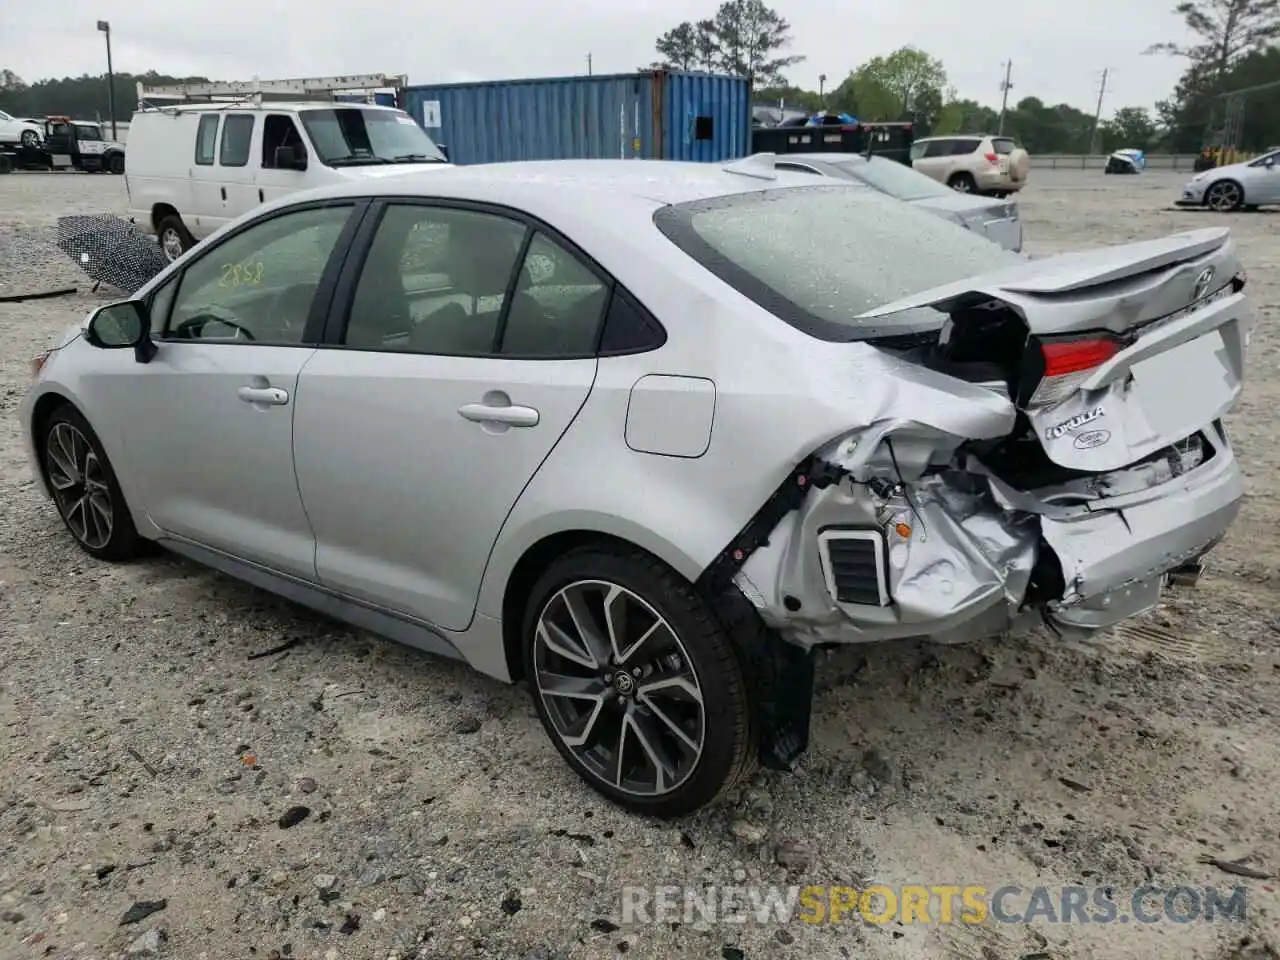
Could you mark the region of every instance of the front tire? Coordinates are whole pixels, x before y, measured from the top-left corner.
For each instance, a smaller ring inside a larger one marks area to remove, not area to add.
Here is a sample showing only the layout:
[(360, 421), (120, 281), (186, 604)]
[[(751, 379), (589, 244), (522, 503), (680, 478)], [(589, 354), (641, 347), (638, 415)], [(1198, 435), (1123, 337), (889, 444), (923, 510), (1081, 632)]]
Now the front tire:
[(176, 214), (171, 214), (161, 219), (157, 225), (158, 242), (162, 252), (170, 263), (175, 261), (195, 244), (195, 240), (188, 231), (180, 216)]
[(1232, 180), (1222, 180), (1214, 183), (1207, 189), (1204, 195), (1205, 205), (1211, 209), (1220, 212), (1232, 212), (1240, 209), (1244, 203), (1244, 192), (1238, 183)]
[(54, 410), (44, 424), (40, 447), (42, 464), (60, 516), (79, 546), (90, 555), (102, 560), (121, 561), (133, 559), (141, 553), (143, 544), (113, 470), (99, 440), (85, 418), (69, 403)]
[(112, 175), (123, 175), (125, 171), (125, 158), (124, 154), (118, 153), (114, 153), (108, 156), (106, 164), (106, 168)]
[(670, 818), (694, 812), (739, 782), (752, 767), (757, 748), (744, 672), (731, 638), (694, 587), (660, 561), (638, 550), (606, 544), (575, 550), (553, 562), (532, 590), (522, 624), (525, 670), (538, 715), (561, 757), (594, 789), (626, 809), (646, 815)]

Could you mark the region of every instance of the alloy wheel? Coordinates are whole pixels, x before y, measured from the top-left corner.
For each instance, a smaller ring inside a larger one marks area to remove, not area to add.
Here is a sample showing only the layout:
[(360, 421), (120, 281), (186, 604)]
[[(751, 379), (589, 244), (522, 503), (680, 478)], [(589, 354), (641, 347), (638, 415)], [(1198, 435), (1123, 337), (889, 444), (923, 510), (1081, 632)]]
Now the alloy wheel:
[(111, 539), (114, 526), (114, 506), (105, 470), (94, 449), (82, 432), (70, 423), (58, 422), (49, 432), (45, 451), (48, 475), (58, 508), (71, 532), (87, 547), (93, 550), (104, 549)]
[(547, 601), (536, 622), (533, 649), (534, 684), (556, 735), (584, 769), (605, 785), (630, 795), (654, 797), (672, 792), (689, 778), (702, 756), (705, 734), (705, 710), (698, 675), (683, 643), (670, 623), (636, 594), (616, 584), (598, 580), (582, 580), (563, 587)]
[(183, 253), (183, 242), (176, 229), (168, 228), (163, 231), (161, 237), (161, 248), (169, 262), (175, 262)]
[(1240, 203), (1242, 199), (1241, 191), (1236, 184), (1229, 182), (1222, 182), (1213, 185), (1210, 189), (1206, 198), (1207, 204), (1211, 209), (1219, 211), (1227, 211), (1235, 209)]
[(966, 193), (971, 192), (969, 180), (962, 178), (957, 178), (952, 185), (952, 189), (957, 192)]

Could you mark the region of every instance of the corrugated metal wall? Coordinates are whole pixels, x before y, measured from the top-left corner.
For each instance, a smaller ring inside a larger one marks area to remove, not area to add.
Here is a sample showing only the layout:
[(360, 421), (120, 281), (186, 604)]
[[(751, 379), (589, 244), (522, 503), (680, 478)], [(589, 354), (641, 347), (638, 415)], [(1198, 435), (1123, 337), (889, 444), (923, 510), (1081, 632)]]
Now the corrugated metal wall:
[(717, 162), (744, 156), (749, 152), (751, 108), (748, 84), (743, 78), (707, 74), (672, 73), (658, 75), (657, 83), (664, 87), (664, 158), (706, 162)]
[(588, 158), (720, 160), (745, 155), (749, 134), (749, 104), (745, 79), (691, 74), (644, 73), (407, 87), (402, 94), (403, 106), (437, 142), (447, 145), (452, 162), (460, 164), (525, 160)]

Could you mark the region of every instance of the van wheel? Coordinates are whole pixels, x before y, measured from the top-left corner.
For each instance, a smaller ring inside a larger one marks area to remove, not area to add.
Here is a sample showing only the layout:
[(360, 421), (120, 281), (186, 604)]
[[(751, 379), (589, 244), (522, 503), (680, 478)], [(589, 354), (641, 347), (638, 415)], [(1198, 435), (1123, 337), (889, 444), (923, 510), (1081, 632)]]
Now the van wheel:
[(180, 216), (174, 214), (162, 218), (157, 226), (158, 241), (162, 251), (169, 262), (173, 262), (194, 245), (195, 241), (183, 223)]
[(113, 153), (107, 159), (107, 168), (111, 174), (118, 175), (122, 175), (125, 171), (125, 158), (124, 154), (118, 153)]

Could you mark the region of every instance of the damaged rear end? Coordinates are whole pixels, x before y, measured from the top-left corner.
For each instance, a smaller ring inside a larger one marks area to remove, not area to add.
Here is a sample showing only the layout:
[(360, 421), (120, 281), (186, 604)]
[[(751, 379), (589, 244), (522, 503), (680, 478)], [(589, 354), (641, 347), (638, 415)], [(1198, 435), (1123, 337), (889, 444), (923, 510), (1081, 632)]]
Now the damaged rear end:
[(1155, 606), (1170, 572), (1193, 563), (1221, 539), (1238, 512), (1243, 490), (1240, 471), (1221, 420), (1239, 399), (1251, 315), (1242, 292), (1245, 281), (1229, 231), (1210, 228), (1153, 241), (1027, 262), (894, 301), (865, 314), (868, 319), (934, 310), (946, 317), (937, 335), (873, 339), (896, 393), (879, 418), (829, 443), (798, 467), (757, 522), (762, 528), (731, 549), (736, 583), (767, 624), (799, 647), (915, 637), (954, 643), (1048, 624), (1063, 633), (1093, 633)]

